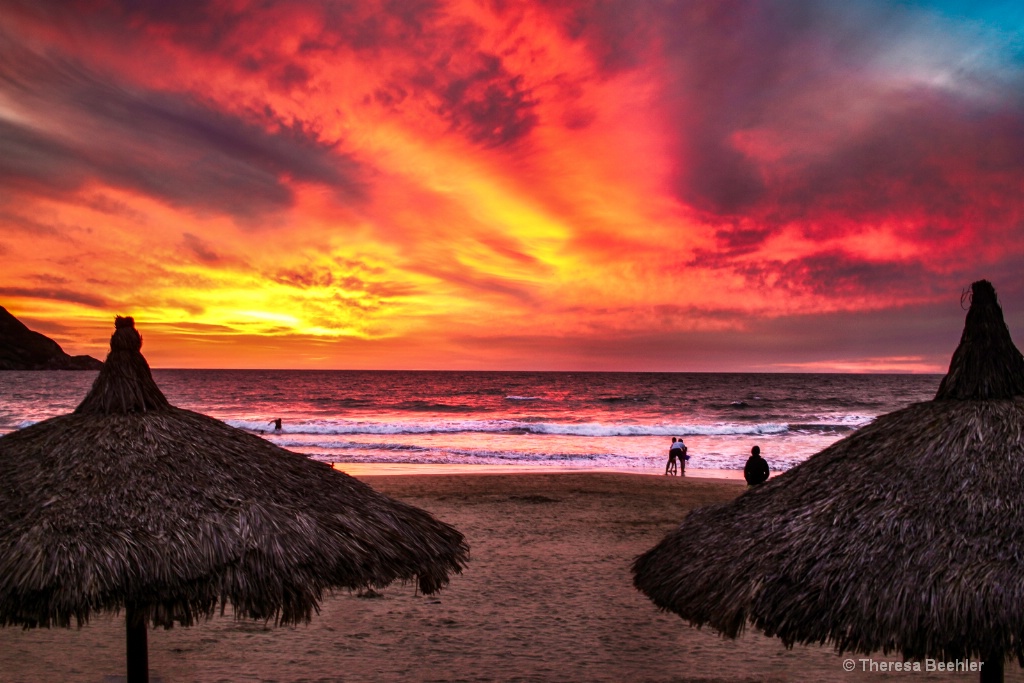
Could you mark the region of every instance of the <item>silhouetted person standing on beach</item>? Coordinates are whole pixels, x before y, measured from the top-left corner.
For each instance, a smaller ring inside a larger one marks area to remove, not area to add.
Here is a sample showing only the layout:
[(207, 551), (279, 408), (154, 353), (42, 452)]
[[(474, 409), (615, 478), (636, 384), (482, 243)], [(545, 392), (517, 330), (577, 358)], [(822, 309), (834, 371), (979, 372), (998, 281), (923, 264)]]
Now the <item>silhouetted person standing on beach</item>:
[(669, 451), (669, 456), (665, 473), (667, 475), (677, 475), (682, 476), (685, 471), (685, 462), (688, 458), (687, 449), (681, 438), (672, 437), (672, 442)]
[(672, 442), (669, 451), (668, 461), (666, 465), (665, 475), (673, 475), (677, 473), (677, 457), (680, 452), (676, 437), (672, 437)]
[(678, 438), (676, 445), (676, 449), (678, 462), (678, 470), (679, 476), (683, 476), (685, 473), (686, 461), (689, 460), (688, 449), (682, 438)]
[(751, 450), (751, 454), (746, 463), (744, 469), (744, 477), (748, 485), (753, 486), (762, 484), (769, 478), (770, 472), (768, 464), (760, 455), (760, 447), (755, 445)]
[(274, 424), (274, 431), (280, 432), (282, 428), (282, 418), (275, 418), (272, 423)]

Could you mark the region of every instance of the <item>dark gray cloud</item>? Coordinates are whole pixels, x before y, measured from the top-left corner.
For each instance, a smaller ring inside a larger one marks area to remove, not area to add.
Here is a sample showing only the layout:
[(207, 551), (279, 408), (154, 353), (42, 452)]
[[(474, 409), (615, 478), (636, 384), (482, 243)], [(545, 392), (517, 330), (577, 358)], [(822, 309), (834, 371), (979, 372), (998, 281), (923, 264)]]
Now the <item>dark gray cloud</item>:
[(7, 190), (27, 190), (52, 196), (61, 195), (80, 186), (87, 176), (87, 169), (84, 165), (76, 163), (74, 150), (65, 142), (18, 124), (0, 118), (0, 184)]
[(211, 249), (209, 245), (201, 238), (189, 232), (182, 233), (185, 248), (205, 264), (214, 264), (220, 262), (221, 257)]
[(106, 308), (108, 304), (107, 300), (96, 295), (68, 289), (44, 287), (31, 288), (17, 287), (0, 287), (0, 296), (20, 297), (61, 301), (80, 304), (97, 308)]
[(478, 297), (488, 297), (507, 298), (529, 306), (537, 305), (537, 300), (529, 284), (512, 279), (491, 275), (482, 271), (468, 269), (459, 264), (444, 263), (433, 265), (421, 263), (411, 267), (416, 272), (436, 278), (443, 282), (460, 286), (472, 292), (476, 292)]
[[(303, 44), (305, 53), (353, 51), (365, 59), (393, 61), (400, 65), (374, 94), (376, 102), (400, 112), (411, 101), (425, 105), (449, 123), (453, 131), (484, 147), (504, 146), (526, 137), (538, 123), (535, 95), (525, 85), (523, 76), (510, 70), (501, 55), (479, 49), (480, 27), (465, 19), (453, 19), (442, 2), (430, 0), (417, 1), (387, 0), (383, 2), (328, 4), (323, 9), (324, 20), (323, 32)], [(407, 63), (419, 64), (417, 69), (402, 65)]]
[[(293, 205), (294, 197), (288, 181), (296, 180), (328, 186), (344, 202), (360, 202), (365, 194), (361, 164), (303, 124), (274, 121), (272, 112), (255, 112), (248, 118), (225, 113), (187, 93), (162, 92), (131, 86), (100, 74), (70, 58), (36, 55), (18, 47), (8, 36), (3, 45), (11, 49), (0, 63), (0, 87), (26, 111), (39, 112), (42, 125), (0, 119), (0, 179), (7, 187), (19, 187), (46, 194), (61, 193), (82, 187), (87, 180), (96, 179), (110, 185), (144, 194), (174, 205), (227, 213), (247, 223), (256, 223), (262, 215)], [(60, 116), (61, 126), (50, 128), (45, 122), (51, 114)]]
[(448, 64), (422, 72), (416, 81), (432, 90), (441, 99), (437, 111), (450, 122), (453, 129), (463, 134), (474, 142), (490, 147), (508, 144), (526, 136), (539, 121), (534, 111), (535, 102), (531, 93), (523, 87), (523, 76), (509, 74), (497, 56), (485, 53), (477, 53), (468, 61), (472, 64), (461, 68)]
[(82, 200), (83, 205), (93, 210), (110, 215), (121, 216), (128, 218), (139, 225), (145, 224), (148, 220), (147, 216), (143, 213), (132, 208), (126, 203), (122, 201), (114, 199), (105, 194), (97, 194)]
[(30, 217), (11, 211), (0, 211), (0, 224), (6, 230), (15, 230), (41, 236), (55, 236), (64, 234), (63, 226), (59, 227), (50, 223), (45, 223)]
[[(368, 268), (359, 263), (336, 259), (333, 266), (310, 266), (278, 270), (268, 276), (275, 282), (301, 289), (319, 288), (331, 289), (348, 294), (364, 294), (375, 300), (417, 294), (419, 290), (413, 285), (381, 280), (383, 273), (379, 268)], [(343, 294), (337, 293), (335, 298), (342, 298)]]
[(949, 295), (951, 283), (968, 283), (974, 279), (994, 276), (969, 272), (948, 272), (940, 276), (935, 274), (930, 263), (919, 260), (872, 260), (838, 250), (826, 251), (787, 260), (766, 258), (761, 260), (735, 259), (743, 250), (730, 252), (700, 251), (691, 262), (691, 266), (723, 271), (742, 277), (747, 287), (753, 290), (770, 293), (781, 301), (793, 297), (819, 297), (824, 301), (876, 299), (880, 307), (903, 301), (941, 298)]
[(439, 59), (433, 58), (413, 74), (399, 74), (375, 91), (373, 99), (379, 104), (400, 113), (412, 103), (417, 105), (425, 103), (428, 109), (449, 123), (450, 129), (483, 147), (501, 147), (527, 137), (540, 120), (536, 112), (537, 101), (531, 91), (525, 87), (523, 76), (510, 73), (498, 56), (482, 52), (457, 54), (449, 53)]
[(437, 0), (365, 0), (361, 2), (332, 2), (314, 3), (320, 10), (324, 20), (322, 33), (307, 40), (302, 47), (306, 51), (332, 51), (340, 49), (352, 49), (373, 56), (384, 50), (416, 50), (426, 40), (431, 40), (438, 30), (437, 24), (446, 18), (445, 3)]
[(415, 42), (396, 43), (392, 38), (380, 38), (375, 48), (386, 46), (421, 65), (412, 71), (400, 69), (373, 95), (376, 102), (399, 112), (410, 102), (423, 104), (450, 124), (451, 130), (484, 147), (501, 147), (527, 137), (539, 122), (536, 96), (526, 85), (523, 75), (510, 71), (502, 56), (476, 48), (479, 29), (464, 22), (453, 28), (443, 25), (421, 24)]
[(751, 284), (761, 286), (772, 281), (774, 290), (780, 298), (795, 295), (818, 295), (828, 300), (839, 298), (857, 298), (873, 293), (882, 301), (900, 301), (939, 294), (938, 284), (926, 285), (933, 280), (926, 265), (919, 262), (868, 261), (842, 252), (835, 251), (815, 254), (804, 258), (787, 261), (768, 261), (733, 267), (734, 272), (745, 275)]
[[(611, 75), (641, 66), (649, 60), (651, 48), (659, 41), (664, 22), (680, 4), (676, 2), (637, 2), (629, 0), (610, 1), (578, 0), (542, 0), (536, 4), (544, 7), (559, 22), (568, 38), (585, 44), (604, 73)], [(507, 2), (505, 9), (505, 15), (513, 14), (521, 3)]]

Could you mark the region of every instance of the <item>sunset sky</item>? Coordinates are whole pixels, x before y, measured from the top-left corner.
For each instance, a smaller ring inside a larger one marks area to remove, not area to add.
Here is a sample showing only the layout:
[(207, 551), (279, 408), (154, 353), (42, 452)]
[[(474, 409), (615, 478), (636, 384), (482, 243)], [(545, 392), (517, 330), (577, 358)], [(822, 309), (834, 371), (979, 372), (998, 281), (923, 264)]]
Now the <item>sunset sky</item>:
[(1024, 345), (1024, 15), (1017, 3), (586, 0), (345, 1), (0, 2), (0, 305), (74, 354), (105, 356), (115, 314), (134, 315), (153, 367), (747, 371), (944, 371), (963, 327), (961, 292), (979, 278), (994, 282), (1017, 345)]

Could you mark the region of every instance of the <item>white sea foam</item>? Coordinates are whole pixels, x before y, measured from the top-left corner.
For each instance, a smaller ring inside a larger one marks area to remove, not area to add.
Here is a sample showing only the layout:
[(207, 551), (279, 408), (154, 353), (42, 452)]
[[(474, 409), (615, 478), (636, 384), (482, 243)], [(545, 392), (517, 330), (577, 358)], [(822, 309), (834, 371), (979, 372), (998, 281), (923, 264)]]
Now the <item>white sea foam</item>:
[(511, 433), (579, 436), (592, 438), (634, 436), (716, 436), (739, 435), (778, 435), (789, 431), (789, 425), (782, 423), (743, 424), (739, 423), (693, 424), (635, 424), (543, 422), (514, 420), (470, 420), (404, 421), (400, 422), (331, 420), (284, 423), (280, 431), (273, 430), (265, 421), (239, 420), (226, 420), (228, 425), (256, 432), (270, 434), (309, 434), (332, 435), (367, 434), (392, 435), (410, 434), (461, 433)]
[(851, 427), (859, 427), (866, 426), (875, 420), (874, 416), (859, 414), (830, 413), (815, 416), (815, 421), (821, 423), (829, 425), (837, 425)]

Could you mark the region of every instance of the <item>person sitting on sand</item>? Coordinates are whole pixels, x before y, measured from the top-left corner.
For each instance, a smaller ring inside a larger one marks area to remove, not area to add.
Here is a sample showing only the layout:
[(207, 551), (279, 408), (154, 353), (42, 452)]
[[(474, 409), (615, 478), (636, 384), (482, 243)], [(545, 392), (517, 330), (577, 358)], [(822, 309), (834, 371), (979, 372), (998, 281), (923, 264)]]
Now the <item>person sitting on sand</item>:
[(744, 478), (749, 486), (755, 486), (764, 483), (770, 477), (770, 470), (767, 462), (760, 455), (760, 447), (755, 445), (751, 450), (751, 454), (746, 463), (744, 469)]

